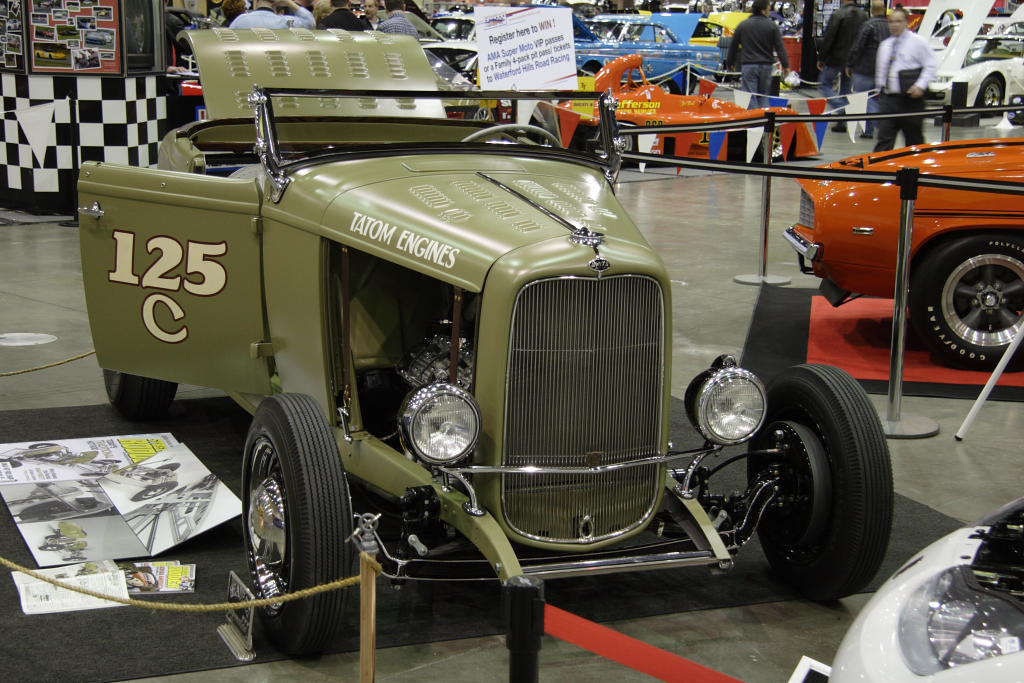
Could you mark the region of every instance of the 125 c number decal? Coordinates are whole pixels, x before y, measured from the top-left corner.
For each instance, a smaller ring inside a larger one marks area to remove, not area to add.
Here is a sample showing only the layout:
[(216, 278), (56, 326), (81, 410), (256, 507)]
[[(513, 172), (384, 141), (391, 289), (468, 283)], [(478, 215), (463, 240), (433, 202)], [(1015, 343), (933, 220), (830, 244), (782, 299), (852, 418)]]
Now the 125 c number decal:
[[(176, 239), (166, 236), (155, 236), (146, 241), (146, 249), (149, 254), (160, 252), (155, 261), (147, 267), (140, 277), (135, 271), (135, 233), (115, 229), (112, 234), (115, 244), (114, 269), (107, 273), (110, 282), (174, 292), (184, 291), (197, 296), (214, 296), (223, 290), (227, 282), (227, 273), (223, 265), (213, 258), (227, 254), (227, 243), (223, 241), (214, 243), (187, 241), (184, 246)], [(182, 323), (175, 331), (161, 328), (156, 319), (157, 308), (162, 305), (176, 322), (185, 318), (185, 311), (175, 299), (161, 292), (153, 292), (143, 300), (141, 315), (145, 329), (158, 340), (169, 343), (180, 343), (188, 337), (188, 327)], [(196, 281), (180, 275), (170, 274), (184, 263), (186, 275), (198, 275), (200, 279)]]

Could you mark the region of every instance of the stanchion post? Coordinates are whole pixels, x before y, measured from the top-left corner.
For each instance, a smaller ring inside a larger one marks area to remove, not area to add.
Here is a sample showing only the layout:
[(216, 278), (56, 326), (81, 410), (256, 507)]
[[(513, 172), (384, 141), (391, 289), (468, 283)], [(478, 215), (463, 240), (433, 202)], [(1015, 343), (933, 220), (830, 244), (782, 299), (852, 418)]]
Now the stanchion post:
[(77, 96), (71, 93), (68, 98), (71, 139), (72, 186), (71, 191), (73, 216), (70, 221), (64, 221), (59, 224), (65, 227), (79, 227), (78, 203), (78, 196), (77, 185), (80, 168), (80, 137)]
[(903, 167), (897, 173), (897, 182), (900, 187), (901, 210), (894, 296), (894, 311), (892, 327), (887, 412), (883, 423), (886, 435), (892, 438), (920, 438), (933, 436), (939, 432), (938, 424), (926, 417), (901, 417), (902, 387), (910, 252), (911, 248), (914, 208), (918, 192), (919, 170), (915, 167)]
[[(791, 278), (779, 276), (768, 276), (767, 271), (767, 256), (770, 225), (771, 197), (772, 177), (766, 174), (762, 181), (762, 203), (761, 230), (758, 257), (758, 271), (756, 275), (738, 275), (733, 278), (735, 282), (742, 284), (760, 284), (787, 285), (791, 283)], [(762, 141), (762, 155), (765, 165), (771, 165), (773, 153), (776, 126), (774, 112), (768, 111), (766, 115), (767, 120), (764, 126), (764, 131)]]
[(535, 577), (521, 575), (510, 578), (505, 588), (506, 622), (506, 644), (509, 651), (509, 683), (537, 683), (539, 679), (539, 655), (544, 628), (544, 597), (543, 582)]
[(942, 131), (941, 142), (948, 142), (951, 137), (951, 132), (953, 116), (953, 105), (943, 105), (942, 126)]

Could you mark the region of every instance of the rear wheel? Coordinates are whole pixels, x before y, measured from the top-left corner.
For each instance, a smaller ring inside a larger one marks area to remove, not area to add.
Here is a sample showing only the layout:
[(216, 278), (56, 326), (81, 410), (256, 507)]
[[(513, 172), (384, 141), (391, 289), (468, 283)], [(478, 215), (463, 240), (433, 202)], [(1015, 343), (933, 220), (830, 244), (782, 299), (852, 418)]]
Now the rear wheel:
[(891, 464), (882, 425), (863, 388), (846, 372), (828, 365), (802, 365), (789, 368), (769, 384), (767, 425), (751, 446), (753, 450), (773, 448), (780, 452), (749, 458), (748, 477), (767, 476), (779, 478), (779, 492), (760, 520), (758, 531), (764, 553), (774, 572), (804, 596), (816, 600), (833, 600), (861, 590), (875, 575), (886, 552), (892, 523), (893, 491)]
[(164, 415), (174, 398), (177, 390), (177, 383), (103, 369), (104, 383), (109, 400), (122, 416), (131, 421), (150, 419)]
[[(910, 288), (910, 317), (916, 331), (934, 354), (950, 365), (973, 370), (989, 370), (994, 367), (1024, 322), (1024, 237), (991, 233), (970, 235), (949, 241), (929, 252), (915, 269)], [(1019, 368), (1020, 360), (1011, 364)]]
[[(269, 598), (347, 577), (353, 574), (354, 550), (348, 539), (353, 531), (353, 515), (346, 477), (333, 434), (319, 406), (308, 395), (282, 394), (266, 398), (257, 409), (246, 441), (243, 472), (243, 507), (246, 517), (243, 527), (249, 565), (257, 598)], [(343, 616), (348, 589), (322, 593), (306, 599), (276, 604), (259, 610), (261, 621), (274, 644), (288, 654), (314, 654), (327, 646)]]

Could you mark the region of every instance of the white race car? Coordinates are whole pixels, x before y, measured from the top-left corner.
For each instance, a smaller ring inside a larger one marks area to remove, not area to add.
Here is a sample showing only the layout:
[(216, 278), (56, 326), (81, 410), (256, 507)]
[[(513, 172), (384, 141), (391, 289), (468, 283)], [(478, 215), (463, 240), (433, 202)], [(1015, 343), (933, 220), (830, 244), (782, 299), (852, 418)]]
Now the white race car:
[(832, 667), (830, 683), (968, 683), (1019, 683), (1024, 680), (1024, 651), (1020, 650), (1024, 636), (1024, 498), (1020, 498), (972, 526), (957, 530), (926, 548), (897, 571), (867, 603), (842, 641)]
[(974, 39), (962, 61), (950, 68), (947, 62), (941, 65), (935, 79), (929, 85), (929, 98), (942, 99), (948, 104), (950, 100), (951, 86), (953, 81), (964, 81), (968, 83), (967, 100), (968, 106), (998, 106), (1008, 101), (1012, 96), (1024, 93), (1024, 36), (1019, 35), (981, 36)]

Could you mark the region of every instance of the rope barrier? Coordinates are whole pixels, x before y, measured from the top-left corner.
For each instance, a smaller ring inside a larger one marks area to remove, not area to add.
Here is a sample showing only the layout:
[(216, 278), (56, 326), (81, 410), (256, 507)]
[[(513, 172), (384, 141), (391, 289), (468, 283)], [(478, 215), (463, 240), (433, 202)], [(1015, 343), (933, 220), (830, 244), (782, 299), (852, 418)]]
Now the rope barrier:
[[(347, 587), (359, 583), (361, 578), (357, 575), (270, 598), (266, 598), (247, 601), (200, 604), (182, 604), (122, 598), (105, 594), (69, 584), (20, 565), (0, 556), (0, 564), (14, 571), (18, 571), (60, 588), (100, 599), (138, 608), (183, 612), (199, 613), (262, 607), (303, 599), (314, 595)], [(379, 563), (371, 557), (366, 557), (376, 573), (380, 573), (382, 569)]]
[(0, 373), (0, 377), (13, 376), (50, 368), (85, 358), (96, 353), (94, 350), (71, 357), (66, 359), (43, 365), (20, 370), (4, 372)]

